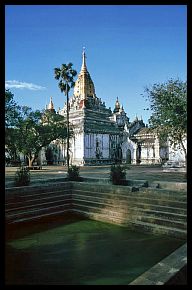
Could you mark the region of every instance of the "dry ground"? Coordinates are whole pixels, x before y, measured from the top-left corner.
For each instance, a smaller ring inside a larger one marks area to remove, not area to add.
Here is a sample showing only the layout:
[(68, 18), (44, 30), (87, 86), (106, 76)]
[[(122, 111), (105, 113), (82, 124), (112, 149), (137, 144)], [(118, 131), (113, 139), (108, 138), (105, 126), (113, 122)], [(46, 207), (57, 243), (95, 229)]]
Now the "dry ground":
[[(162, 167), (158, 166), (130, 165), (126, 175), (126, 179), (143, 180), (148, 180), (149, 182), (156, 181), (163, 181), (182, 182), (186, 182), (185, 173), (183, 172), (164, 172)], [(59, 179), (67, 176), (67, 170), (66, 166), (56, 166), (43, 166), (42, 170), (30, 170), (31, 176), (31, 184), (38, 181), (40, 182), (45, 180), (54, 178), (55, 179)], [(84, 177), (97, 178), (109, 178), (110, 166), (86, 166), (84, 167), (80, 167), (80, 176)], [(19, 167), (5, 167), (5, 183), (7, 187), (11, 186), (14, 180), (14, 176), (16, 171)]]

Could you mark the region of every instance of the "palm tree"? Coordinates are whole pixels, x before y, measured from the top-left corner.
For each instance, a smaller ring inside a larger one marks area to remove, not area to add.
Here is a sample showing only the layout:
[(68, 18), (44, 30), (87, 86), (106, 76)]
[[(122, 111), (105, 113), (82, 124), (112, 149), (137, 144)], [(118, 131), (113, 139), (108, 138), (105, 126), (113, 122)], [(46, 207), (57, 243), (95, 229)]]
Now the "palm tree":
[(61, 91), (61, 92), (65, 92), (65, 94), (67, 97), (67, 170), (69, 170), (69, 96), (68, 94), (71, 88), (75, 86), (74, 78), (77, 74), (76, 70), (75, 70), (72, 68), (73, 64), (71, 63), (67, 64), (63, 64), (62, 63), (61, 68), (54, 68), (55, 75), (55, 79), (59, 80), (59, 81), (58, 85)]

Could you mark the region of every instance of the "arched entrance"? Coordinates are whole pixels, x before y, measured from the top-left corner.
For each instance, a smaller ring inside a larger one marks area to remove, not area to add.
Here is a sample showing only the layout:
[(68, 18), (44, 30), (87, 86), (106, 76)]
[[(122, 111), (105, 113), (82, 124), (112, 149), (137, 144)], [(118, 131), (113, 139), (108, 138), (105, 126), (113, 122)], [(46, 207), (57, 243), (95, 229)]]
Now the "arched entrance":
[(127, 149), (126, 156), (126, 162), (127, 164), (131, 164), (131, 150), (129, 149)]
[(122, 150), (120, 145), (118, 145), (115, 151), (115, 163), (121, 163), (122, 161)]
[(141, 162), (141, 146), (140, 143), (137, 147), (136, 156), (136, 164), (140, 164)]

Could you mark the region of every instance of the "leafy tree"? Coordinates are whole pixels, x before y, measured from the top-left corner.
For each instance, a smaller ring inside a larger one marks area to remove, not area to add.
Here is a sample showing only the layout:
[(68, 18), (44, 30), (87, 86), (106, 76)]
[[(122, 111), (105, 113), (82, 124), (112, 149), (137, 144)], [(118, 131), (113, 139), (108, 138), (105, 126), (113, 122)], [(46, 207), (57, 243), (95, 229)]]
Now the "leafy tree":
[(175, 80), (171, 79), (166, 82), (161, 84), (160, 83), (152, 85), (152, 87), (146, 87), (145, 91), (147, 98), (150, 102), (150, 107), (153, 113), (149, 120), (150, 126), (155, 129), (159, 136), (159, 137), (164, 139), (168, 137), (171, 145), (177, 146), (184, 151), (186, 163), (187, 161), (187, 149), (184, 142), (187, 136), (187, 82), (184, 82), (178, 79)]
[(58, 85), (61, 91), (61, 92), (65, 92), (65, 94), (67, 97), (67, 167), (69, 171), (69, 96), (68, 94), (70, 90), (70, 88), (74, 87), (75, 84), (74, 79), (74, 78), (77, 74), (77, 72), (72, 68), (73, 64), (71, 63), (67, 64), (69, 65), (63, 64), (62, 63), (61, 68), (55, 68), (54, 71), (55, 75), (55, 79), (59, 80), (59, 81)]
[(16, 146), (16, 139), (17, 137), (15, 133), (16, 133), (15, 128), (5, 128), (5, 151), (8, 155), (10, 157), (6, 157), (7, 161), (10, 160), (17, 160), (18, 158), (19, 153)]
[(5, 90), (5, 128), (9, 128), (14, 126), (19, 114), (20, 106), (18, 106), (16, 102), (13, 100), (14, 96), (11, 92), (10, 90)]
[(64, 121), (64, 117), (53, 112), (45, 111), (41, 112), (37, 110), (33, 112), (30, 107), (22, 107), (17, 125), (15, 129), (15, 144), (18, 150), (26, 156), (27, 156), (29, 162), (29, 166), (32, 166), (33, 162), (38, 156), (38, 154), (42, 148), (47, 146), (52, 141), (60, 138), (65, 139), (67, 132), (66, 127)]
[(12, 160), (16, 160), (18, 155), (17, 149), (15, 145), (15, 129), (14, 129), (18, 121), (18, 119), (20, 112), (20, 108), (14, 100), (14, 96), (11, 92), (10, 90), (5, 90), (5, 153), (6, 151)]

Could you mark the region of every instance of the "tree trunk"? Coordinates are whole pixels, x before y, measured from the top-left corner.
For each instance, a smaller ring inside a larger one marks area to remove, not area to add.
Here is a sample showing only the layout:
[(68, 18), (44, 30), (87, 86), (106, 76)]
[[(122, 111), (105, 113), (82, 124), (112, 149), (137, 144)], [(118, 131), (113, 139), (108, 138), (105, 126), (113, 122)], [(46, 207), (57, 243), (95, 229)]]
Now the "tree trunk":
[(35, 156), (31, 158), (31, 157), (28, 156), (29, 167), (33, 166), (33, 162), (35, 158)]
[(66, 82), (66, 87), (67, 103), (67, 173), (69, 170), (69, 103), (68, 88), (68, 82)]
[(182, 148), (184, 152), (185, 158), (185, 168), (186, 174), (185, 172), (185, 177), (187, 180), (187, 150), (184, 145), (182, 139), (180, 141)]
[(185, 157), (185, 161), (186, 171), (187, 173), (187, 151), (183, 143), (182, 138), (180, 142), (182, 147), (182, 148), (184, 152)]
[(186, 180), (187, 178), (187, 152), (185, 155), (185, 160), (186, 172)]

